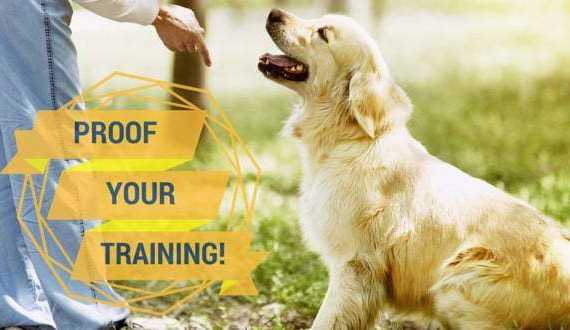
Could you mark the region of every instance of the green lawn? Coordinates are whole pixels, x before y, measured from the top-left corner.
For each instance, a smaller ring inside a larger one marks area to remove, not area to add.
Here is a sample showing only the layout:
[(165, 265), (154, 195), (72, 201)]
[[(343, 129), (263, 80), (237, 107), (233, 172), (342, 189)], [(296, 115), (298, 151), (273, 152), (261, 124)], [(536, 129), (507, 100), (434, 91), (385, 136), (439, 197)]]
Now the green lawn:
[[(525, 77), (510, 76), (494, 84), (479, 84), (471, 76), (458, 77), (450, 73), (438, 83), (405, 86), (415, 103), (415, 113), (410, 124), (413, 133), (435, 155), (530, 202), (551, 216), (565, 223), (570, 219), (570, 74), (558, 73), (523, 81), (527, 88), (521, 89), (517, 82)], [(256, 220), (257, 241), (255, 246), (271, 252), (271, 257), (256, 270), (256, 281), (261, 293), (259, 297), (244, 300), (259, 307), (276, 302), (295, 312), (295, 319), (284, 317), (288, 325), (299, 326), (314, 316), (326, 289), (327, 274), (315, 255), (304, 249), (297, 222), (295, 193), (301, 176), (295, 142), (278, 138), (279, 125), (287, 115), (291, 98), (269, 97), (254, 100), (242, 100), (235, 104), (231, 97), (225, 97), (221, 100), (227, 109), (247, 109), (247, 111), (233, 112), (233, 121), (246, 140), (255, 145), (257, 153), (266, 164)]]
[[(570, 42), (570, 18), (557, 7), (532, 8), (523, 1), (464, 1), (430, 0), (420, 2), (414, 7), (405, 2), (391, 1), (395, 9), (384, 18), (382, 25), (374, 30), (395, 76), (414, 101), (415, 111), (409, 126), (413, 133), (432, 153), (467, 172), (490, 182), (526, 200), (563, 223), (570, 221)], [(181, 320), (204, 315), (213, 326), (249, 325), (261, 328), (297, 328), (307, 326), (315, 314), (326, 289), (327, 273), (317, 257), (304, 248), (297, 221), (296, 196), (301, 174), (295, 141), (279, 137), (279, 130), (297, 97), (265, 81), (255, 70), (256, 55), (269, 43), (262, 30), (266, 8), (246, 14), (256, 19), (240, 19), (242, 34), (230, 40), (226, 37), (235, 28), (226, 12), (213, 9), (211, 38), (217, 67), (209, 85), (243, 138), (254, 150), (264, 174), (255, 217), (255, 248), (271, 251), (269, 259), (255, 270), (255, 281), (261, 295), (249, 298), (218, 298), (214, 288), (190, 303), (176, 315)], [(214, 154), (201, 154), (201, 166), (217, 168), (219, 156)], [(123, 61), (127, 70), (138, 61), (157, 63), (155, 59), (138, 58), (132, 63)], [(247, 176), (250, 184), (254, 177), (250, 171)], [(83, 64), (88, 71), (90, 62), (86, 60)], [(213, 227), (225, 227), (221, 221)], [(148, 302), (154, 307), (162, 302)], [(252, 45), (252, 50), (242, 44)]]
[[(514, 74), (492, 84), (481, 84), (472, 76), (459, 77), (451, 73), (443, 73), (443, 78), (428, 85), (408, 83), (406, 87), (415, 104), (415, 112), (410, 126), (414, 134), (433, 154), (530, 202), (551, 216), (565, 223), (570, 220), (570, 88), (570, 74), (555, 71), (551, 75), (528, 79)], [(200, 303), (202, 313), (209, 315), (212, 323), (221, 326), (235, 320), (232, 312), (221, 313), (210, 310), (213, 302), (234, 311), (236, 305), (247, 306), (252, 324), (262, 327), (268, 326), (256, 312), (271, 303), (282, 304), (286, 310), (281, 317), (270, 321), (272, 327), (288, 326), (293, 328), (306, 326), (317, 311), (327, 286), (327, 273), (315, 255), (305, 250), (297, 223), (296, 194), (301, 174), (295, 141), (278, 137), (281, 124), (289, 112), (290, 105), (297, 99), (293, 96), (269, 95), (253, 99), (230, 96), (220, 98), (225, 109), (244, 109), (228, 113), (240, 133), (255, 149), (258, 157), (265, 166), (256, 219), (256, 248), (270, 251), (272, 256), (255, 271), (255, 280), (261, 294), (257, 297), (221, 301), (211, 292), (207, 301)], [(527, 88), (520, 87), (522, 81)]]

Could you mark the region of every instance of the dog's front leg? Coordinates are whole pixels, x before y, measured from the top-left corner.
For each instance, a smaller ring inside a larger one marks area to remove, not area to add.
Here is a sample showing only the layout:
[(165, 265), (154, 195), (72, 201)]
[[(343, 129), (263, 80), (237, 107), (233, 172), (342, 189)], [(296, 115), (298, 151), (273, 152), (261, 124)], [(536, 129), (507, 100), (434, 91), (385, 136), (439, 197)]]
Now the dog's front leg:
[(330, 277), (329, 286), (324, 301), (312, 326), (312, 330), (321, 330), (336, 329), (349, 330), (368, 329), (372, 328), (379, 313), (380, 304), (384, 294), (381, 278), (376, 276), (377, 272), (373, 270), (367, 262), (357, 258), (337, 267), (330, 267)]

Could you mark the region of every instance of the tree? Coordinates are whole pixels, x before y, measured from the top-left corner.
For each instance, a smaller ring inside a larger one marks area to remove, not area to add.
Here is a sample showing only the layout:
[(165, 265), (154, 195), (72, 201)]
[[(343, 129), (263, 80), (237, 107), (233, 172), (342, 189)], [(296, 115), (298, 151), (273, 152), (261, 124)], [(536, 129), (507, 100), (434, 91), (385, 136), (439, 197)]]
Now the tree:
[[(174, 58), (172, 82), (202, 88), (205, 86), (205, 72), (204, 65), (200, 56), (197, 52), (190, 53), (186, 52), (176, 52)], [(200, 0), (173, 0), (174, 4), (186, 7), (193, 10), (202, 27), (206, 28), (206, 1)], [(206, 99), (199, 93), (179, 89), (175, 89), (176, 92), (194, 104), (203, 109), (205, 108)], [(177, 99), (173, 98), (173, 102), (179, 102)]]
[(386, 12), (387, 8), (387, 0), (371, 0), (370, 3), (371, 21), (372, 27), (372, 31), (375, 36), (377, 36), (380, 23)]
[(371, 12), (374, 19), (380, 20), (384, 14), (386, 10), (386, 0), (371, 0), (370, 2)]
[(326, 8), (328, 12), (339, 13), (346, 13), (348, 10), (348, 1), (346, 0), (326, 0)]

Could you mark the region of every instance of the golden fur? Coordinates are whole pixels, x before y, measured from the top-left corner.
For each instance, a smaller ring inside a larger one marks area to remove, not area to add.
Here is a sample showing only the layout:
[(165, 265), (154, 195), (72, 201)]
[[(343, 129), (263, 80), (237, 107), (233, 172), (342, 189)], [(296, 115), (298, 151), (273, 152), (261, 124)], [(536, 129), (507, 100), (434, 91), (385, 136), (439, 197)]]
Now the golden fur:
[[(393, 81), (376, 44), (359, 25), (347, 17), (332, 15), (313, 20), (305, 20), (281, 11), (282, 22), (268, 24), (268, 31), (279, 48), (287, 54), (307, 64), (311, 75), (305, 83), (273, 79), (303, 96), (303, 104), (295, 109), (284, 130), (300, 139), (304, 168), (300, 202), (300, 215), (303, 232), (309, 246), (321, 255), (330, 272), (329, 288), (312, 329), (366, 329), (372, 326), (381, 312), (389, 312), (396, 318), (416, 320), (427, 328), (470, 329), (558, 329), (570, 322), (570, 241), (561, 226), (524, 202), (432, 156), (409, 133), (405, 125), (413, 107), (403, 90)], [(316, 31), (325, 26), (328, 43)]]

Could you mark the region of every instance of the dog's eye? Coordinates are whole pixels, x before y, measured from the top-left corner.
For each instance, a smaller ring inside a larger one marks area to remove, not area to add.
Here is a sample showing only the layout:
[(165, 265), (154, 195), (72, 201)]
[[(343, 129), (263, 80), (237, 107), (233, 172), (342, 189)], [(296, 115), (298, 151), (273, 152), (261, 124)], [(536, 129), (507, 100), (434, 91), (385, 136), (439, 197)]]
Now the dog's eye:
[(327, 35), (327, 27), (322, 27), (317, 30), (320, 38), (327, 43), (329, 42)]

